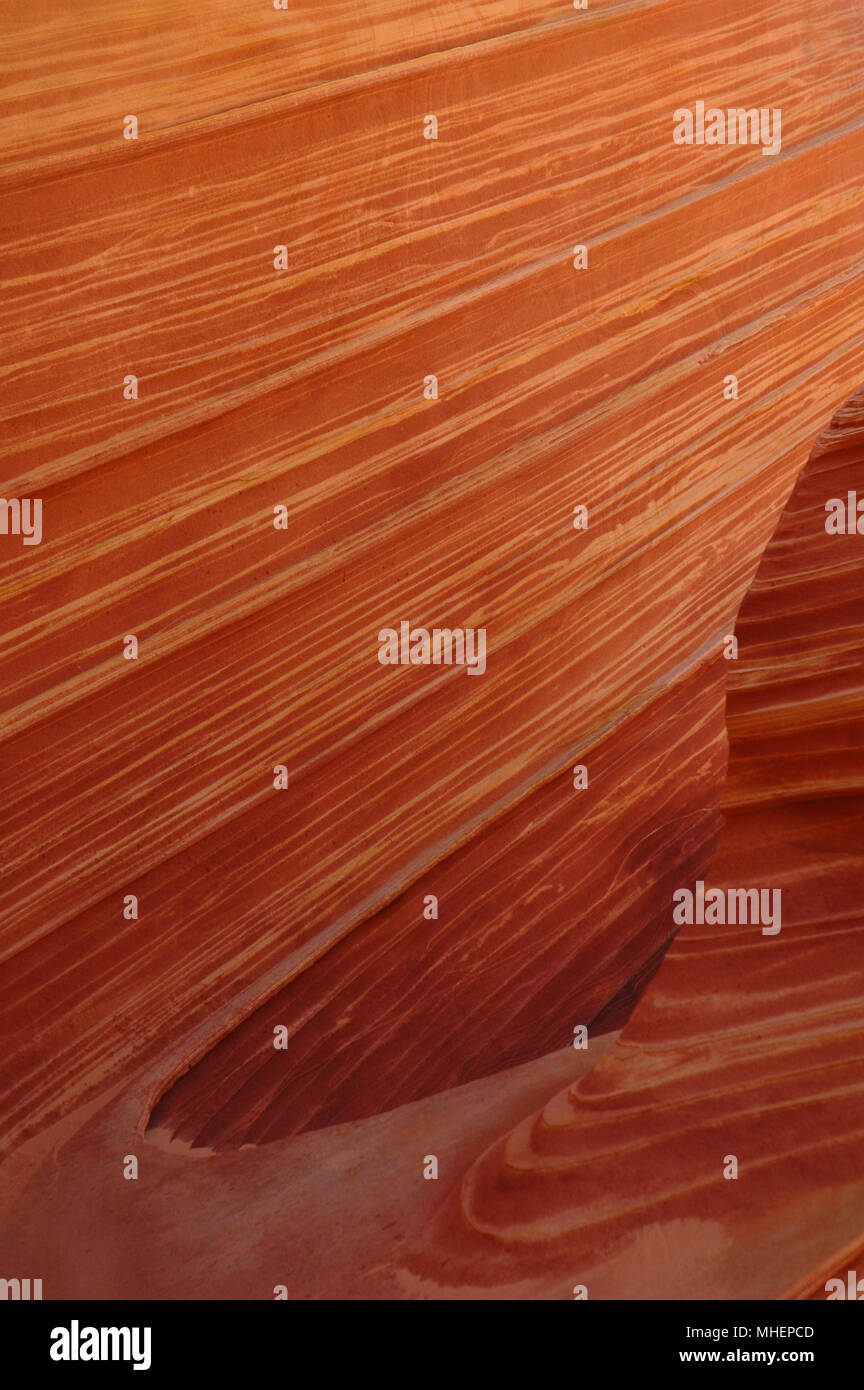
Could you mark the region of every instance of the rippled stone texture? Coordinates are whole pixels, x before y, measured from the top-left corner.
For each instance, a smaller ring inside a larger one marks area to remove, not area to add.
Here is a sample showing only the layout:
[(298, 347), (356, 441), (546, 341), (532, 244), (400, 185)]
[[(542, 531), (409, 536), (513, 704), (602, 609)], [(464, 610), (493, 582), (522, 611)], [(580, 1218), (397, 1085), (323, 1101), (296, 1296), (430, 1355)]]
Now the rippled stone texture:
[[(465, 1211), (504, 1243), (460, 1226), (455, 1193), (476, 1152), (541, 1102), (576, 1022), (617, 1028), (671, 934), (663, 903), (677, 875), (698, 877), (714, 852), (725, 749), (722, 644), (814, 438), (862, 378), (859, 4), (838, 0), (791, 15), (781, 1), (598, 3), (582, 14), (551, 0), (425, 5), (291, 6), (134, 0), (120, 12), (98, 0), (54, 6), (50, 25), (17, 0), (4, 11), (4, 213), (7, 493), (44, 499), (45, 540), (30, 550), (0, 536), (3, 1053), (3, 1191), (9, 1201), (50, 1153), (10, 1220), (9, 1247), (40, 1257), (56, 1291), (267, 1296), (292, 1230), (294, 1293), (317, 1294), (357, 1278), (320, 1253), (330, 1214), (353, 1212), (392, 1292), (447, 1291), (429, 1221), (439, 1200), (470, 1287), (532, 1288), (507, 1253), (509, 1210), (491, 1157), (466, 1186)], [(737, 686), (730, 712), (738, 747), (728, 791), (745, 848), (748, 816), (770, 816), (777, 856), (797, 855), (814, 822), (783, 791), (782, 707)], [(783, 108), (783, 153), (673, 145), (672, 112), (699, 99)], [(377, 631), (403, 620), (487, 627), (487, 673), (378, 665)], [(671, 1000), (685, 1037), (709, 984), (740, 952), (681, 941), (628, 1028), (640, 1027), (687, 958), (692, 997)], [(542, 1251), (545, 1222), (577, 1223), (562, 1183), (546, 1206), (529, 1170), (518, 1216)], [(820, 722), (826, 757), (795, 757), (790, 791), (835, 784), (844, 749)], [(450, 1157), (440, 1195), (416, 1195), (419, 1159), (438, 1134)], [(583, 1083), (613, 1108), (630, 1040)], [(623, 1241), (634, 1227), (609, 1172), (601, 1218)], [(647, 1145), (659, 1163), (677, 1123), (653, 1114)], [(122, 1154), (146, 1154), (148, 1185), (121, 1183)], [(710, 1162), (684, 1125), (682, 1145), (702, 1183)], [(662, 1202), (670, 1174), (640, 1157), (637, 1166)], [(78, 1211), (101, 1213), (82, 1268)], [(678, 1083), (702, 1108), (689, 1042)], [(778, 943), (784, 953), (806, 915), (803, 891)], [(799, 853), (814, 885), (827, 873), (815, 844)], [(824, 820), (825, 844), (847, 833), (839, 806)], [(777, 1285), (756, 1240), (757, 1287)], [(782, 650), (754, 627), (753, 640), (782, 667)], [(793, 683), (815, 695), (817, 682), (799, 661)], [(121, 659), (125, 633), (140, 638), (138, 662)], [(290, 1047), (273, 1052), (273, 1022), (289, 1028)], [(589, 789), (572, 791), (574, 764), (589, 766)], [(139, 141), (121, 138), (127, 112), (139, 115)], [(439, 114), (439, 140), (422, 139), (428, 112)], [(139, 920), (122, 917), (124, 895), (139, 897)], [(139, 376), (139, 399), (122, 399), (126, 374)], [(573, 246), (586, 243), (589, 269), (573, 269)], [(570, 524), (577, 504), (590, 509), (585, 533)], [(428, 893), (440, 898), (436, 923), (421, 914)], [(273, 506), (288, 507), (288, 530), (273, 529)], [(273, 790), (274, 765), (288, 768), (288, 789)]]
[[(469, 1226), (511, 1247), (522, 1241), (595, 1269), (599, 1296), (636, 1296), (635, 1263), (643, 1244), (652, 1245), (649, 1297), (677, 1297), (684, 1268), (694, 1297), (776, 1297), (808, 1281), (806, 1274), (864, 1236), (864, 1182), (861, 1177), (860, 1134), (864, 1118), (864, 729), (864, 537), (827, 534), (825, 503), (864, 483), (864, 391), (821, 438), (790, 499), (738, 616), (739, 659), (730, 664), (728, 718), (731, 739), (726, 829), (707, 880), (712, 887), (779, 886), (783, 901), (782, 932), (766, 938), (758, 925), (683, 927), (621, 1038), (590, 1073), (488, 1152), (465, 1180), (462, 1203)], [(727, 1154), (738, 1156), (739, 1180), (721, 1177)], [(613, 1257), (624, 1234), (632, 1248)]]

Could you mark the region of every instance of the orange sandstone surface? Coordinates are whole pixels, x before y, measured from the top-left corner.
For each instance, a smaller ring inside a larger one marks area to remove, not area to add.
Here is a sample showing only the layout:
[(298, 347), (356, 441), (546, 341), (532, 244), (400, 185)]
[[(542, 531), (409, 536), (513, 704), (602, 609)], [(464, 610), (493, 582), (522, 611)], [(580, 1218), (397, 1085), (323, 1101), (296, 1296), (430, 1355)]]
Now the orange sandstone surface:
[[(0, 1002), (3, 1020), (0, 1197), (3, 1259), (42, 1276), (45, 1297), (270, 1298), (280, 1284), (295, 1298), (569, 1298), (578, 1283), (600, 1298), (812, 1298), (864, 1241), (864, 963), (862, 857), (864, 536), (827, 533), (825, 501), (864, 487), (864, 382), (861, 13), (856, 0), (793, 13), (782, 3), (597, 0), (584, 15), (543, 0), (454, 4), (273, 7), (138, 0), (126, 7), (61, 3), (51, 24), (17, 2), (6, 7), (3, 67), (4, 496), (43, 499), (42, 544), (0, 535)], [(674, 145), (672, 113), (703, 98), (719, 106), (783, 108), (783, 150)], [(379, 664), (377, 633), (401, 623), (487, 630), (487, 670)], [(671, 895), (702, 878), (710, 887), (782, 889), (782, 926), (674, 924)]]

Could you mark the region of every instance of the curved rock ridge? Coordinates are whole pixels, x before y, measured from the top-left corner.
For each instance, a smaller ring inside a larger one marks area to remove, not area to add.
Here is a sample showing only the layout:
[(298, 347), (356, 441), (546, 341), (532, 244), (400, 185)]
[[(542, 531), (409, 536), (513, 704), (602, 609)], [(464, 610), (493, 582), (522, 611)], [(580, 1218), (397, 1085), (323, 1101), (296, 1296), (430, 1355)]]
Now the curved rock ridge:
[[(195, 1146), (222, 1148), (279, 1139), (307, 1128), (363, 1117), (469, 1081), (567, 1045), (577, 1024), (603, 1030), (618, 1026), (657, 965), (672, 932), (665, 904), (682, 874), (696, 876), (709, 860), (721, 826), (717, 803), (725, 769), (716, 665), (713, 661), (644, 706), (609, 736), (581, 754), (590, 767), (589, 789), (575, 793), (569, 773), (559, 774), (490, 829), (436, 868), (433, 885), (441, 906), (440, 920), (422, 920), (422, 890), (407, 892), (258, 1009), (172, 1086), (154, 1110), (150, 1125)], [(446, 1045), (435, 1047), (442, 1021), (461, 999)], [(274, 1028), (287, 1028), (284, 1049), (274, 1050)]]
[[(792, 494), (741, 608), (736, 628), (740, 655), (729, 666), (728, 718), (731, 737), (726, 825), (705, 889), (768, 886), (782, 890), (782, 926), (777, 936), (764, 936), (761, 925), (684, 925), (619, 1040), (586, 1075), (488, 1150), (465, 1178), (461, 1206), (468, 1227), (507, 1246), (545, 1248), (595, 1266), (626, 1230), (629, 1240), (655, 1225), (668, 1232), (667, 1265), (651, 1263), (657, 1297), (675, 1283), (675, 1271), (700, 1223), (716, 1223), (740, 1259), (740, 1269), (714, 1250), (694, 1277), (703, 1296), (778, 1296), (792, 1286), (776, 1255), (791, 1259), (808, 1288), (807, 1261), (831, 1263), (833, 1250), (864, 1234), (864, 1183), (860, 1171), (860, 1137), (864, 1127), (864, 649), (864, 537), (826, 533), (826, 501), (864, 487), (864, 390), (850, 401), (820, 438)], [(757, 1234), (777, 1248), (743, 1252)], [(737, 1180), (722, 1176), (730, 1155), (740, 1164)], [(604, 1276), (604, 1291), (614, 1297), (615, 1274)]]
[[(862, 609), (861, 556), (864, 534), (826, 534), (826, 503), (835, 498), (847, 507), (850, 492), (864, 503), (864, 393), (859, 392), (844, 406), (820, 438), (786, 508), (743, 605), (736, 629), (747, 659), (730, 665), (726, 718), (733, 749), (723, 804), (731, 808), (761, 802), (857, 794), (864, 789), (864, 735), (862, 731), (862, 647), (864, 640)], [(864, 526), (864, 507), (858, 517)]]

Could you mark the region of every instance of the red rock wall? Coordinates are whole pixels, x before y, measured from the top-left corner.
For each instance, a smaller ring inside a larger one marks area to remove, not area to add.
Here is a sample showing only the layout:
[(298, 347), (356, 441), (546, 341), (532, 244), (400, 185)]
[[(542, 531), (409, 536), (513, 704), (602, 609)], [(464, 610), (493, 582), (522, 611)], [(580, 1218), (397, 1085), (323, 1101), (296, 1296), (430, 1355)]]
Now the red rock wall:
[[(729, 663), (728, 725), (731, 738), (726, 827), (706, 882), (713, 887), (771, 886), (782, 891), (782, 925), (776, 936), (750, 924), (684, 926), (620, 1039), (589, 1074), (486, 1154), (465, 1181), (462, 1206), (469, 1226), (512, 1248), (519, 1241), (597, 1271), (593, 1289), (601, 1296), (636, 1296), (639, 1259), (650, 1271), (651, 1297), (678, 1297), (683, 1269), (693, 1297), (776, 1298), (792, 1288), (822, 1289), (834, 1256), (862, 1243), (864, 1192), (860, 1169), (860, 1133), (864, 1115), (864, 849), (864, 797), (861, 611), (864, 598), (864, 555), (860, 535), (827, 534), (825, 502), (861, 487), (864, 479), (864, 391), (822, 436), (787, 505), (738, 617), (739, 657)], [(739, 1159), (738, 1181), (721, 1177), (728, 1154)]]
[[(3, 104), (5, 495), (43, 498), (44, 542), (0, 536), (3, 1078), (1, 1182), (11, 1249), (41, 1252), (57, 1291), (192, 1296), (200, 1281), (192, 1229), (210, 1231), (212, 1296), (269, 1297), (274, 1174), (291, 1169), (295, 1296), (330, 1295), (343, 1275), (318, 1259), (314, 1219), (343, 1200), (304, 1185), (303, 1155), (331, 1173), (346, 1154), (365, 1176), (350, 1198), (385, 1269), (380, 1296), (455, 1296), (438, 1265), (450, 1250), (468, 1286), (557, 1296), (561, 1271), (545, 1249), (551, 1237), (579, 1265), (583, 1227), (601, 1229), (610, 1261), (661, 1213), (682, 1224), (678, 1252), (701, 1247), (690, 1221), (715, 1172), (704, 1108), (769, 1165), (802, 1161), (779, 1117), (820, 1125), (845, 1183), (853, 1148), (831, 1100), (786, 1078), (791, 1033), (810, 1028), (812, 981), (836, 968), (829, 996), (854, 1016), (852, 917), (817, 951), (806, 933), (842, 914), (856, 870), (855, 542), (812, 534), (820, 487), (859, 459), (855, 407), (806, 471), (742, 612), (728, 711), (733, 754), (725, 793), (724, 641), (815, 438), (863, 378), (860, 8), (850, 0), (796, 13), (770, 1), (596, 3), (583, 15), (550, 0), (404, 6), (192, 4), (86, 5), (6, 6)], [(538, 1104), (578, 1022), (597, 1035), (624, 1022), (670, 940), (669, 893), (708, 869), (725, 797), (728, 823), (714, 873), (781, 874), (795, 860), (784, 934), (755, 947), (679, 937), (621, 1038), (581, 1083), (593, 1118), (554, 1102), (561, 1181), (536, 1180), (549, 1134), (520, 1130), (526, 1169), (518, 1180), (480, 1150)], [(671, 113), (701, 97), (719, 104), (783, 107), (783, 151), (675, 146)], [(398, 622), (487, 628), (487, 672), (380, 666), (377, 632)], [(790, 1247), (787, 1272), (804, 1279), (851, 1236), (828, 1182), (825, 1228)], [(432, 1121), (452, 1157), (435, 1218), (410, 1177)], [(767, 1138), (714, 1100), (740, 1089), (739, 1054), (766, 1056), (747, 1082), (769, 1114)], [(726, 1037), (724, 1000), (762, 972), (765, 948), (785, 965)], [(93, 1262), (76, 1267), (76, 1201), (105, 1213)], [(782, 1286), (775, 1254), (757, 1240), (744, 1287), (766, 1297)], [(117, 1154), (146, 1152), (154, 1180), (130, 1211)], [(508, 1249), (512, 1222), (525, 1224), (549, 1274), (526, 1273)], [(854, 1100), (854, 1044), (841, 1027), (825, 1055)], [(816, 1168), (793, 1180), (783, 1168), (790, 1231), (803, 1194), (826, 1190)], [(620, 1263), (591, 1276), (612, 1297), (639, 1286)], [(262, 1244), (241, 1259), (228, 1214), (242, 1210)], [(633, 1164), (623, 1157), (631, 1095), (645, 1135)], [(385, 1202), (401, 1232), (399, 1254), (373, 1215)], [(211, 1204), (204, 1166), (222, 1175), (229, 1210)], [(392, 1182), (369, 1171), (385, 1135)], [(20, 1185), (33, 1181), (33, 1215), (22, 1215)], [(422, 139), (426, 113), (438, 114), (439, 140)], [(589, 767), (589, 788), (573, 791), (573, 765)], [(137, 663), (121, 656), (127, 633), (141, 641)], [(574, 505), (589, 507), (588, 531), (573, 530)], [(714, 1265), (695, 1285), (728, 1289)], [(139, 117), (138, 141), (121, 137), (128, 112)], [(139, 377), (139, 399), (122, 398), (126, 374)], [(125, 895), (138, 896), (140, 919), (123, 918)], [(572, 1148), (587, 1125), (597, 1155)], [(176, 1227), (170, 1256), (151, 1241)]]

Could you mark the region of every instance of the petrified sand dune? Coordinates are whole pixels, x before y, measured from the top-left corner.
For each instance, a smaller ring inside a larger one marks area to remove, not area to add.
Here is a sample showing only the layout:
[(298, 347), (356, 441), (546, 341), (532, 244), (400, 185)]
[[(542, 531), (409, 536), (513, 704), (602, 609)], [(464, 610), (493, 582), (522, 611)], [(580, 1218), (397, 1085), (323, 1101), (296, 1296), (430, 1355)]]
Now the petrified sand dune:
[[(772, 884), (783, 892), (782, 932), (768, 940), (757, 925), (684, 926), (619, 1041), (585, 1077), (493, 1148), (466, 1178), (462, 1204), (470, 1227), (506, 1243), (543, 1243), (588, 1263), (625, 1228), (630, 1239), (657, 1223), (669, 1268), (651, 1268), (654, 1296), (668, 1294), (693, 1242), (688, 1220), (723, 1233), (724, 1258), (710, 1257), (692, 1279), (693, 1296), (777, 1297), (808, 1257), (818, 1267), (833, 1251), (864, 1240), (864, 1191), (859, 1160), (864, 1111), (864, 771), (860, 759), (864, 728), (862, 620), (864, 561), (859, 536), (827, 535), (825, 501), (853, 490), (864, 474), (864, 392), (819, 442), (792, 495), (738, 618), (741, 658), (730, 666), (728, 705), (731, 735), (726, 828), (708, 878), (712, 887)], [(726, 1154), (737, 1155), (742, 1174), (736, 1184), (720, 1179)]]
[[(826, 534), (823, 502), (862, 484), (862, 292), (860, 6), (848, 0), (793, 14), (777, 1), (596, 3), (584, 14), (548, 0), (273, 7), (136, 0), (123, 11), (89, 0), (45, 19), (10, 4), (3, 101), (5, 494), (43, 499), (43, 543), (0, 535), (3, 1099), (6, 1250), (45, 1271), (46, 1295), (268, 1297), (278, 1281), (296, 1297), (565, 1297), (580, 1278), (599, 1296), (676, 1296), (807, 1297), (864, 1228), (856, 1155), (861, 1130), (861, 537)], [(783, 930), (685, 926), (672, 944), (671, 892), (704, 877), (717, 886), (782, 886)], [(671, 114), (703, 97), (717, 105), (783, 108), (783, 148), (675, 146)], [(486, 672), (378, 664), (378, 631), (400, 624), (487, 629)], [(351, 1220), (357, 1237), (324, 1259), (330, 1222)], [(82, 1263), (82, 1207), (101, 1212)], [(590, 1025), (587, 1056), (568, 1047), (576, 1024)], [(421, 1180), (427, 1152), (442, 1160), (439, 1184)], [(741, 1178), (722, 1180), (723, 1154), (739, 1154)], [(139, 1182), (122, 1180), (126, 1153), (140, 1157)], [(723, 660), (724, 637), (736, 631), (739, 661)]]

